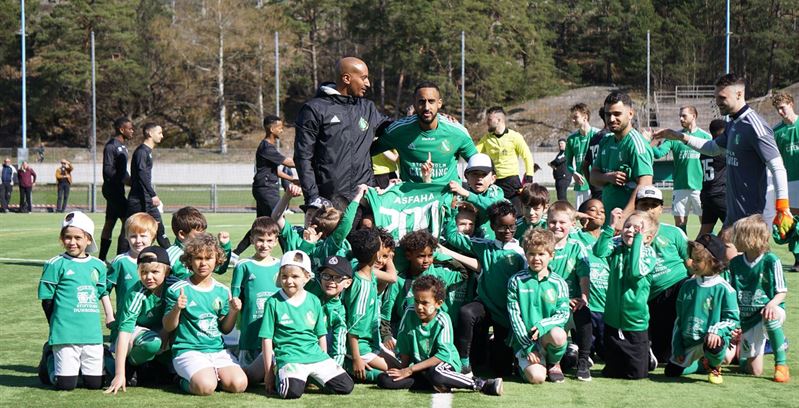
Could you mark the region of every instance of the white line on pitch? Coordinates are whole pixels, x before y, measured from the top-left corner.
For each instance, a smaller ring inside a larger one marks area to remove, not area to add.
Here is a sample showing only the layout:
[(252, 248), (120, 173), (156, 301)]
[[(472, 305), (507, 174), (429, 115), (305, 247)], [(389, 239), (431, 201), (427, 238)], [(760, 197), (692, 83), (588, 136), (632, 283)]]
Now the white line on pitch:
[(453, 393), (433, 393), (431, 401), (431, 408), (451, 408), (453, 399)]

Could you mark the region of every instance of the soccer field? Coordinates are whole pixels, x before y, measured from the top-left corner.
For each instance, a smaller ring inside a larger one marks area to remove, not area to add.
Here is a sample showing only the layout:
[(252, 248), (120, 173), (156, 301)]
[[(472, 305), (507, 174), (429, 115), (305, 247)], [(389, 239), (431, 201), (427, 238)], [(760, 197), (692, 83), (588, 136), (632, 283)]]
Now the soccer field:
[[(129, 406), (264, 406), (337, 406), (386, 407), (437, 406), (474, 407), (494, 406), (517, 407), (541, 406), (548, 407), (585, 406), (596, 407), (752, 407), (799, 407), (799, 377), (786, 385), (772, 382), (773, 357), (766, 356), (764, 377), (738, 375), (736, 367), (724, 368), (724, 384), (710, 385), (704, 375), (693, 375), (678, 379), (665, 378), (661, 367), (646, 380), (626, 381), (605, 379), (599, 374), (600, 364), (592, 368), (593, 382), (583, 384), (567, 374), (566, 383), (535, 386), (521, 383), (518, 378), (505, 378), (505, 396), (497, 398), (474, 393), (457, 392), (451, 397), (435, 397), (427, 393), (379, 390), (370, 385), (358, 385), (351, 396), (327, 396), (313, 390), (297, 401), (286, 402), (274, 397), (266, 397), (260, 385), (253, 385), (246, 394), (231, 395), (219, 392), (210, 397), (196, 397), (182, 394), (177, 386), (170, 384), (158, 389), (136, 387), (116, 396), (106, 395), (99, 391), (80, 389), (70, 392), (56, 392), (39, 383), (36, 372), (43, 342), (47, 339), (48, 327), (35, 293), (43, 261), (63, 251), (58, 238), (61, 214), (0, 214), (0, 298), (3, 306), (0, 323), (0, 405), (20, 407), (59, 406), (101, 406), (125, 404)], [(229, 231), (235, 244), (252, 222), (255, 214), (208, 214), (209, 232)], [(786, 334), (791, 343), (788, 366), (799, 371), (796, 349), (799, 345), (799, 301), (789, 294), (786, 304), (787, 309)], [(799, 289), (799, 273), (785, 273), (789, 290)], [(786, 266), (793, 262), (784, 247), (774, 247)], [(97, 235), (102, 227), (103, 214), (93, 214)], [(691, 217), (688, 236), (694, 237), (698, 228), (696, 219)], [(229, 285), (233, 269), (216, 279)], [(662, 221), (671, 222), (671, 215), (663, 215)], [(299, 215), (291, 215), (291, 221), (299, 221)], [(170, 218), (166, 214), (165, 222), (168, 226)]]

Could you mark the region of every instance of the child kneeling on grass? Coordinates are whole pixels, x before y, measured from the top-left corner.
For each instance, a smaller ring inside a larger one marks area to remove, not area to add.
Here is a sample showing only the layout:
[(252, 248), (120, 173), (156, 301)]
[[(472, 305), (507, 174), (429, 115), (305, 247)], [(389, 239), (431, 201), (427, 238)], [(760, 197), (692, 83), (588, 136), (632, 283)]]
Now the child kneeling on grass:
[(721, 365), (729, 346), (732, 333), (739, 325), (739, 313), (735, 290), (720, 274), (727, 267), (724, 259), (726, 248), (722, 240), (710, 234), (703, 234), (694, 241), (689, 242), (690, 268), (695, 277), (683, 283), (676, 300), (676, 318), (672, 344), (672, 355), (665, 369), (665, 376), (673, 377), (696, 372), (700, 359), (705, 363), (709, 382), (715, 384), (722, 384)]
[(196, 395), (212, 395), (220, 383), (224, 391), (238, 393), (245, 391), (248, 383), (246, 375), (225, 350), (222, 335), (230, 332), (234, 327), (237, 316), (242, 307), (240, 299), (232, 297), (228, 288), (214, 279), (212, 275), (217, 265), (225, 263), (225, 256), (216, 239), (206, 233), (200, 233), (184, 242), (184, 252), (179, 261), (188, 267), (191, 276), (170, 286), (166, 294), (166, 313), (163, 319), (163, 327), (166, 332), (175, 332), (172, 348), (174, 357), (173, 366), (180, 379), (180, 386), (183, 391)]
[(437, 392), (449, 392), (453, 389), (464, 389), (478, 391), (488, 395), (503, 395), (503, 383), (501, 378), (485, 380), (459, 373), (461, 369), (458, 353), (452, 341), (453, 333), (452, 324), (448, 314), (438, 312), (444, 302), (445, 290), (443, 282), (435, 276), (424, 275), (414, 280), (412, 288), (414, 299), (414, 306), (407, 309), (403, 317), (397, 337), (397, 349), (400, 357), (402, 368), (392, 368), (378, 376), (378, 387), (389, 389), (402, 389), (431, 387)]
[(277, 381), (277, 392), (282, 399), (298, 399), (303, 395), (309, 375), (327, 391), (336, 394), (350, 394), (355, 386), (353, 380), (326, 352), (327, 347), (326, 340), (327, 329), (321, 303), (318, 297), (306, 291), (304, 287), (312, 278), (310, 257), (302, 251), (289, 251), (283, 255), (278, 280), (281, 290), (268, 299), (264, 307), (264, 315), (259, 335), (262, 339), (265, 376), (264, 381), (267, 393), (273, 393)]

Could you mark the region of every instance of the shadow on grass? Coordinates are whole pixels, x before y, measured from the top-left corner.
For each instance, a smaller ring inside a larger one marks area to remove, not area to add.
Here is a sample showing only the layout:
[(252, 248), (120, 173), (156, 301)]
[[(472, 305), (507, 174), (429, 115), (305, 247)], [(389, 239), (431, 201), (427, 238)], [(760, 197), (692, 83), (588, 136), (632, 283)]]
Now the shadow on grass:
[(0, 264), (10, 265), (25, 266), (41, 266), (44, 264), (40, 261), (36, 260), (16, 260), (12, 261), (8, 260), (0, 260)]
[(50, 387), (40, 383), (36, 374), (38, 368), (24, 365), (0, 365), (0, 370), (4, 370), (22, 374), (23, 375), (16, 375), (12, 374), (0, 373), (0, 386), (5, 387), (40, 389), (50, 389)]
[(681, 383), (685, 384), (689, 383), (706, 382), (702, 380), (686, 376), (673, 377), (669, 377), (661, 373), (662, 374), (650, 374), (648, 378), (650, 381), (658, 383)]

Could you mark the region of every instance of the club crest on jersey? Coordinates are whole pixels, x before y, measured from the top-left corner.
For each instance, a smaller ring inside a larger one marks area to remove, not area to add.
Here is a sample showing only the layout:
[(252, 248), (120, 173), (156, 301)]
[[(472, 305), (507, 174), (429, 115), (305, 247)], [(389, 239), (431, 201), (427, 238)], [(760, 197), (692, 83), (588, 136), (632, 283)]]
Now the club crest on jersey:
[(334, 256), (332, 256), (328, 259), (327, 263), (331, 265), (337, 265), (338, 263), (338, 258)]
[(546, 302), (552, 304), (556, 303), (557, 297), (554, 289), (550, 288), (545, 291), (544, 296)]
[(358, 122), (358, 127), (359, 125), (360, 130), (365, 132), (369, 127), (369, 123), (362, 117), (361, 117)]
[(452, 149), (447, 140), (443, 140), (441, 143), (441, 150), (444, 152), (451, 152), (452, 150)]
[(314, 327), (316, 323), (317, 319), (316, 314), (312, 311), (308, 311), (305, 316), (305, 320), (308, 327)]
[(222, 307), (222, 303), (221, 299), (217, 297), (214, 301), (213, 304), (213, 310), (218, 312)]
[(99, 272), (97, 269), (93, 269), (92, 272), (92, 279), (95, 283), (99, 281)]

